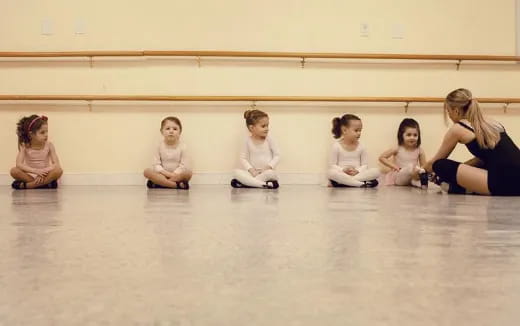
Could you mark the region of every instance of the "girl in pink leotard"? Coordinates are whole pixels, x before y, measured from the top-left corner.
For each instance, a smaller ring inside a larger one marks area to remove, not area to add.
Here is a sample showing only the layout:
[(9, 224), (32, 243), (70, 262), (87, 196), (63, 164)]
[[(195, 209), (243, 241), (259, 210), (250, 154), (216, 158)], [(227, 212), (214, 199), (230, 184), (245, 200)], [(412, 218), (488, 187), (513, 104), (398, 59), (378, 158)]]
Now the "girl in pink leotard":
[(420, 125), (414, 119), (406, 118), (400, 124), (397, 135), (398, 141), (398, 146), (390, 148), (379, 156), (379, 161), (385, 166), (392, 170), (381, 176), (382, 185), (415, 186), (425, 188), (427, 187), (428, 177), (424, 170), (420, 168), (426, 161), (425, 153), (421, 147)]
[(19, 152), (16, 159), (16, 167), (11, 169), (10, 174), (15, 180), (12, 184), (13, 189), (52, 188), (57, 188), (58, 184), (57, 181), (63, 173), (54, 145), (48, 141), (48, 119), (44, 116), (32, 115), (30, 116), (21, 118), (17, 125), (17, 129)]

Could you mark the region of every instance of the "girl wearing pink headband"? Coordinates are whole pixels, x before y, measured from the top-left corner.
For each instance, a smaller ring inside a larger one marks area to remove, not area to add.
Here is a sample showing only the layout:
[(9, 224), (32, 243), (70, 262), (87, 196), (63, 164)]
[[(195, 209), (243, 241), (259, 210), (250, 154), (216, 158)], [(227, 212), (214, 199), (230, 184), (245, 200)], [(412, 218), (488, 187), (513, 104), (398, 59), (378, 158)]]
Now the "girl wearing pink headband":
[(63, 172), (61, 168), (57, 154), (53, 144), (48, 141), (48, 128), (47, 117), (35, 115), (21, 118), (17, 124), (17, 130), (19, 150), (16, 161), (16, 167), (11, 169), (10, 174), (16, 180), (11, 184), (14, 189), (53, 188), (57, 188), (58, 184), (57, 181), (61, 176)]

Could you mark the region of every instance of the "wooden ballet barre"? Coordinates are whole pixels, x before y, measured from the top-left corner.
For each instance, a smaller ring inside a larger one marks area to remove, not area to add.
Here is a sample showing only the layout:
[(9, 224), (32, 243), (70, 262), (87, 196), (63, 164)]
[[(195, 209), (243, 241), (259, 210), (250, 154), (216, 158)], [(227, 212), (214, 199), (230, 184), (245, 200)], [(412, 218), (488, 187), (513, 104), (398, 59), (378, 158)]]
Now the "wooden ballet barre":
[(321, 59), (390, 59), (413, 60), (437, 60), (466, 61), (520, 61), (520, 56), (501, 56), (479, 55), (437, 55), (427, 54), (423, 55), (419, 54), (384, 54), (350, 53), (314, 53), (292, 52), (252, 52), (230, 51), (144, 51), (144, 56), (185, 56), (208, 57), (254, 57), (277, 58), (298, 58)]
[[(212, 102), (216, 101), (225, 102), (371, 102), (400, 103), (442, 103), (445, 99), (441, 97), (335, 97), (313, 96), (180, 96), (158, 95), (0, 95), (0, 101), (173, 101), (189, 101)], [(520, 98), (477, 98), (480, 103), (500, 103), (505, 104), (520, 103)]]
[(139, 57), (144, 56), (143, 51), (70, 51), (66, 52), (0, 52), (0, 57), (23, 58), (53, 57), (57, 58), (62, 57)]
[(430, 60), (453, 61), (515, 61), (520, 62), (520, 56), (470, 55), (466, 55), (410, 54), (358, 53), (325, 53), (291, 52), (257, 52), (235, 51), (152, 51), (145, 50), (141, 51), (76, 51), (54, 52), (0, 52), (0, 57), (23, 58), (54, 57), (130, 57), (153, 56), (190, 57), (238, 57), (261, 58), (290, 58), (313, 59), (354, 59), (403, 60)]

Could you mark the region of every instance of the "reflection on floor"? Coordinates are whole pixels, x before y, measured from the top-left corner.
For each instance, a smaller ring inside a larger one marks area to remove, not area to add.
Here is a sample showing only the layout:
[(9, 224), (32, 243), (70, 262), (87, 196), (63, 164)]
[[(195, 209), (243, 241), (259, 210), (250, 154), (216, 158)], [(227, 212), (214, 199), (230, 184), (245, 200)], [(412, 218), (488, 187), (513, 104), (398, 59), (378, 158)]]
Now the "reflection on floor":
[(0, 191), (0, 325), (285, 325), (518, 325), (520, 318), (520, 202), (519, 198), (450, 195), (401, 187), (382, 187), (378, 189), (336, 189), (317, 186), (283, 186), (279, 190), (233, 189), (226, 186), (194, 186), (189, 191), (120, 187), (69, 186), (54, 190), (13, 191), (5, 186)]

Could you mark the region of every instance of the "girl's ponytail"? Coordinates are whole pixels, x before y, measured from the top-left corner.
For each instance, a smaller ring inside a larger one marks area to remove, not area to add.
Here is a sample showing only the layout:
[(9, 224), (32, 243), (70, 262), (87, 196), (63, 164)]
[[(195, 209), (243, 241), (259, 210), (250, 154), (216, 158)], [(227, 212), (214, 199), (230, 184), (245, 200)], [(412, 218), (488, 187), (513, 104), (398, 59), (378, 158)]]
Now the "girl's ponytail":
[(341, 137), (342, 132), (341, 131), (341, 118), (337, 117), (334, 117), (332, 121), (332, 129), (331, 131), (334, 137), (335, 138), (337, 139)]

